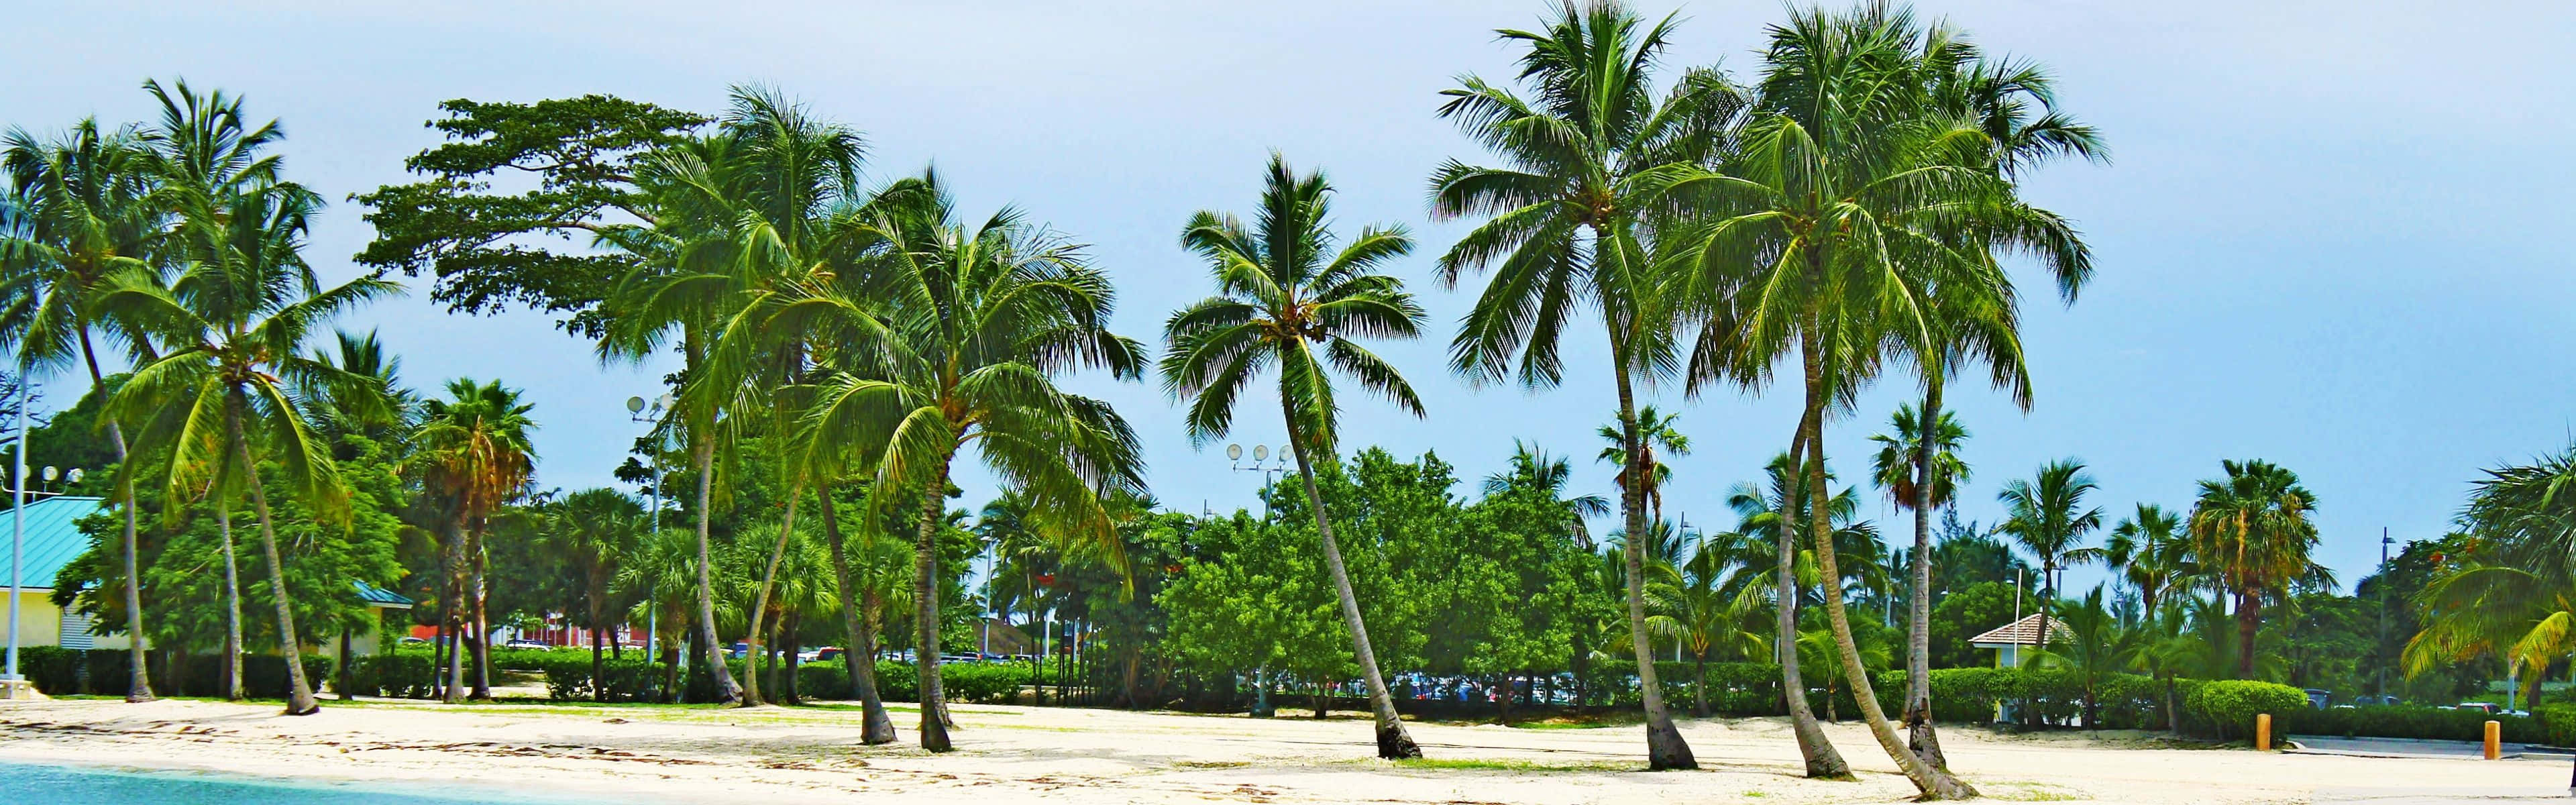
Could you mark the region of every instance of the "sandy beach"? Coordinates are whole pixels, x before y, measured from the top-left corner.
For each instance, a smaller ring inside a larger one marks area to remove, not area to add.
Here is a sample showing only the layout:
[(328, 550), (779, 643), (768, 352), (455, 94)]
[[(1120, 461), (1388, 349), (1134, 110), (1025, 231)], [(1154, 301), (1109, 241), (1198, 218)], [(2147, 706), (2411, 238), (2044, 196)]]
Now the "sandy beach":
[[(1683, 727), (1704, 768), (1697, 772), (1644, 773), (1637, 727), (1537, 728), (1427, 723), (1411, 727), (1432, 762), (1400, 765), (1372, 759), (1367, 724), (1353, 712), (1324, 721), (1034, 707), (957, 706), (957, 752), (936, 757), (905, 745), (860, 747), (855, 708), (716, 709), (502, 704), (451, 706), (411, 702), (333, 703), (315, 717), (282, 718), (273, 705), (178, 701), (131, 705), (110, 699), (0, 703), (0, 761), (219, 772), (262, 777), (394, 784), (422, 792), (455, 782), (578, 801), (819, 803), (901, 793), (907, 802), (1148, 802), (1611, 803), (1716, 802), (1853, 803), (1905, 801), (1913, 791), (1861, 727), (1849, 723), (1827, 729), (1861, 776), (1857, 783), (1804, 780), (1784, 722), (1768, 719), (1686, 721)], [(2137, 733), (2013, 735), (1963, 728), (1944, 731), (1953, 767), (1997, 800), (2145, 803), (2407, 802), (2459, 797), (2565, 796), (2565, 762), (2360, 758), (2177, 747)], [(896, 719), (908, 739), (913, 712), (905, 708)]]

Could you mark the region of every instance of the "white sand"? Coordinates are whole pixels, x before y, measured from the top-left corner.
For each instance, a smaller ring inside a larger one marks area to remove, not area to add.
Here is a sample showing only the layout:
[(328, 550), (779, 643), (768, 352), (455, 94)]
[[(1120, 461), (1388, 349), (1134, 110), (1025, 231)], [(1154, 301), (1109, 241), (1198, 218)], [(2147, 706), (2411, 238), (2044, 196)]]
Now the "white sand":
[[(226, 772), (266, 777), (401, 783), (459, 781), (583, 799), (628, 802), (847, 803), (852, 795), (903, 795), (906, 802), (1360, 802), (1441, 803), (1898, 802), (1914, 792), (1863, 728), (1848, 723), (1827, 730), (1862, 778), (1857, 782), (1805, 781), (1784, 722), (1772, 719), (1688, 721), (1682, 727), (1704, 768), (1698, 772), (1644, 773), (1641, 728), (1530, 729), (1483, 725), (1412, 724), (1413, 736), (1439, 761), (1489, 761), (1488, 768), (1401, 767), (1373, 759), (1370, 726), (1354, 713), (1323, 721), (1028, 707), (955, 706), (957, 752), (933, 757), (905, 744), (860, 747), (855, 710), (788, 708), (740, 710), (370, 702), (300, 718), (279, 717), (274, 706), (177, 701), (132, 705), (110, 700), (0, 703), (0, 760)], [(2141, 803), (2248, 803), (2364, 799), (2400, 789), (2461, 795), (2564, 796), (2565, 761), (2398, 760), (2172, 748), (2139, 734), (2013, 736), (1961, 728), (1944, 731), (1953, 767), (1993, 799)], [(915, 714), (908, 707), (896, 713), (897, 729), (909, 739)]]

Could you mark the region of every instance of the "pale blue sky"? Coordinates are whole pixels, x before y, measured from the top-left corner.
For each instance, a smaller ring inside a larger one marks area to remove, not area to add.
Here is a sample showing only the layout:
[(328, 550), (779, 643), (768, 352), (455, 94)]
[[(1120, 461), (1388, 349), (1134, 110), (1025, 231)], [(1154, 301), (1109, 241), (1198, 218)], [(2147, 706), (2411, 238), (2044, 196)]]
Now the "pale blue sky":
[[(2079, 221), (2099, 257), (2099, 277), (2073, 309), (2031, 298), (2025, 332), (2039, 404), (2026, 416), (1985, 391), (1959, 388), (1951, 401), (1976, 434), (1965, 454), (1978, 473), (1963, 514), (1992, 522), (1996, 485), (2059, 456), (2091, 462), (2111, 519), (2141, 500), (2179, 508), (2222, 458), (2265, 457), (2296, 469), (2322, 500), (2323, 558), (2349, 582), (2370, 570), (2383, 525), (2401, 539), (2439, 534), (2478, 468), (2558, 449), (2576, 432), (2575, 277), (2563, 244), (2576, 174), (2563, 154), (2576, 124), (2576, 12), (2559, 3), (2187, 2), (2109, 4), (1955, 0), (1918, 6), (1968, 27), (1985, 46), (2053, 66), (2066, 108), (2103, 129), (2117, 161), (2053, 166), (2028, 183), (2031, 198)], [(1471, 291), (1442, 292), (1429, 278), (1431, 259), (1465, 228), (1426, 220), (1424, 177), (1444, 157), (1482, 158), (1434, 113), (1435, 95), (1463, 71), (1507, 79), (1512, 54), (1489, 30), (1533, 25), (1541, 2), (1429, 3), (853, 3), (798, 10), (650, 3), (263, 4), (46, 3), (14, 11), (12, 45), (0, 54), (0, 124), (55, 131), (83, 114), (134, 121), (149, 112), (139, 81), (177, 76), (249, 96), (253, 114), (284, 119), (290, 175), (334, 199), (402, 180), (401, 159), (437, 141), (422, 125), (444, 98), (526, 101), (595, 92), (714, 112), (732, 82), (770, 82), (869, 135), (878, 178), (938, 163), (971, 211), (1012, 203), (1084, 242), (1121, 283), (1120, 328), (1150, 341), (1167, 311), (1208, 291), (1202, 269), (1173, 244), (1179, 225), (1197, 208), (1248, 209), (1268, 149), (1332, 174), (1345, 229), (1383, 220), (1412, 226), (1424, 248), (1395, 268), (1424, 294), (1436, 337), (1383, 351), (1412, 375), (1433, 415), (1420, 423), (1350, 394), (1345, 443), (1438, 452), (1471, 480), (1498, 467), (1516, 436), (1575, 457), (1585, 487), (1607, 492), (1609, 469), (1588, 460), (1611, 401), (1594, 334), (1577, 342), (1569, 386), (1531, 396), (1514, 388), (1473, 390), (1443, 373), (1444, 344)], [(602, 485), (635, 431), (621, 406), (663, 370), (603, 367), (540, 316), (448, 317), (416, 293), (345, 321), (382, 330), (416, 386), (468, 374), (526, 387), (538, 409), (543, 485)], [(1722, 394), (1688, 404), (1681, 423), (1698, 449), (1679, 461), (1668, 507), (1717, 526), (1723, 490), (1785, 444), (1796, 401), (1777, 391), (1757, 400)], [(1146, 437), (1154, 490), (1172, 508), (1255, 506), (1252, 476), (1228, 472), (1220, 449), (1194, 453), (1154, 386), (1077, 383), (1112, 399)], [(1670, 65), (1722, 62), (1743, 77), (1778, 4), (1645, 3), (1686, 17)], [(1867, 437), (1914, 388), (1900, 379), (1874, 388), (1828, 442), (1847, 478), (1864, 466)], [(337, 203), (317, 226), (310, 257), (337, 278), (371, 233), (352, 204)], [(1244, 412), (1238, 441), (1280, 441), (1274, 415)]]

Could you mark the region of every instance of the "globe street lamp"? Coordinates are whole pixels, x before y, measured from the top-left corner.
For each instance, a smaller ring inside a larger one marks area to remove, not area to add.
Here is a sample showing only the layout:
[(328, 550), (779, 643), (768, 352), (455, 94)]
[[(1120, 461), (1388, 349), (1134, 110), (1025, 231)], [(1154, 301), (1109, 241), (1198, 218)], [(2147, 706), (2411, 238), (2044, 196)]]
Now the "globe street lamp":
[[(651, 457), (652, 477), (649, 489), (651, 504), (651, 534), (658, 535), (661, 529), (660, 515), (662, 511), (661, 485), (664, 481), (660, 460), (666, 446), (666, 430), (659, 425), (663, 414), (672, 407), (674, 397), (666, 393), (650, 401), (640, 396), (631, 396), (626, 403), (631, 422), (653, 425), (648, 431), (654, 441)], [(648, 661), (658, 655), (658, 606), (648, 606), (648, 631), (645, 649)]]

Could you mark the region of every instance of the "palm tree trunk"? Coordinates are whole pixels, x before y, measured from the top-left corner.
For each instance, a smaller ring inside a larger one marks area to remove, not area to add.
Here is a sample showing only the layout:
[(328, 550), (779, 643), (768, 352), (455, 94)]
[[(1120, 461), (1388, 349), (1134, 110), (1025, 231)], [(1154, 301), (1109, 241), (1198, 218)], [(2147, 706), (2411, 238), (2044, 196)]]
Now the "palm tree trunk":
[(697, 561), (696, 573), (698, 629), (718, 704), (731, 704), (741, 699), (741, 689), (732, 677), (727, 666), (724, 648), (718, 641), (711, 581), (710, 540), (714, 441), (712, 434), (692, 432), (692, 437), (697, 443), (693, 452), (698, 471), (696, 543)]
[[(122, 589), (127, 616), (130, 668), (129, 689), (125, 700), (130, 703), (151, 701), (155, 698), (149, 679), (139, 588), (137, 517), (134, 492), (130, 477), (120, 475), (117, 487), (117, 503), (124, 513), (121, 551), (125, 581)], [(79, 329), (80, 349), (95, 388), (104, 388), (103, 375), (92, 349), (91, 337), (86, 326)], [(116, 462), (122, 467), (128, 460), (129, 448), (118, 422), (109, 421), (108, 428)]]
[[(751, 654), (758, 655), (763, 649), (762, 628), (768, 602), (785, 549), (792, 535), (798, 507), (803, 491), (800, 486), (791, 484), (780, 531), (758, 586), (750, 623)], [(743, 706), (756, 706), (764, 702), (759, 687), (759, 674), (746, 674)]]
[(1695, 757), (1670, 717), (1656, 673), (1644, 607), (1644, 543), (1648, 530), (1644, 494), (1652, 468), (1645, 464), (1626, 352), (1614, 329), (1614, 364), (1618, 370), (1617, 391), (1625, 464), (1623, 471), (1630, 482), (1621, 485), (1621, 500), (1627, 538), (1623, 542), (1627, 616), (1645, 712), (1649, 769), (1655, 770), (1697, 769)]
[(348, 627), (343, 626), (340, 631), (337, 657), (335, 662), (336, 678), (334, 685), (341, 701), (354, 701), (355, 695), (351, 687), (352, 639)]
[(843, 655), (852, 691), (861, 700), (863, 711), (862, 745), (873, 745), (893, 742), (897, 737), (877, 687), (874, 670), (876, 649), (873, 631), (859, 614), (860, 600), (864, 594), (854, 580), (849, 567), (843, 537), (838, 525), (836, 504), (827, 485), (821, 491), (821, 516), (833, 566), (841, 614), (849, 640)]
[(913, 581), (917, 640), (915, 649), (920, 711), (919, 733), (921, 746), (930, 752), (946, 752), (954, 748), (948, 735), (940, 673), (940, 615), (937, 532), (944, 509), (943, 492), (948, 482), (948, 472), (951, 455), (942, 457), (932, 483), (919, 493), (923, 496), (923, 513), (915, 547), (915, 577)]
[(591, 621), (594, 625), (591, 631), (592, 667), (591, 679), (594, 690), (594, 702), (607, 702), (607, 681), (604, 676), (602, 637), (602, 630), (596, 626), (600, 623), (596, 604), (593, 604), (594, 611)]
[[(297, 632), (269, 508), (264, 491), (254, 472), (250, 488), (260, 529), (279, 633), (280, 648), (288, 679), (288, 701), (284, 715), (307, 715), (318, 712), (320, 708), (303, 670)], [(256, 467), (249, 451), (239, 412), (237, 407), (229, 413), (229, 435), (235, 446), (237, 457), (247, 469)]]
[(1283, 403), (1291, 445), (1299, 466), (1301, 479), (1317, 524), (1328, 572), (1339, 602), (1369, 694), (1375, 725), (1378, 756), (1385, 759), (1409, 759), (1423, 757), (1422, 752), (1404, 727), (1386, 686), (1341, 553), (1312, 473), (1306, 438)]
[(2259, 590), (2239, 591), (2235, 615), (2238, 637), (2238, 651), (2236, 675), (2238, 679), (2253, 679), (2255, 675), (2255, 646), (2259, 629)]
[(1908, 728), (1908, 746), (1929, 766), (1947, 771), (1946, 759), (1939, 744), (1931, 713), (1929, 673), (1929, 632), (1931, 585), (1931, 553), (1930, 514), (1933, 498), (1932, 448), (1940, 417), (1945, 368), (1937, 356), (1925, 359), (1924, 397), (1917, 421), (1917, 441), (1914, 459), (1917, 483), (1912, 509), (1915, 533), (1909, 607), (1909, 639), (1907, 655), (1907, 695), (1903, 719)]
[(1809, 531), (1815, 550), (1825, 607), (1835, 643), (1859, 713), (1879, 743), (1927, 799), (1959, 799), (1977, 796), (1975, 790), (1942, 770), (1929, 766), (1902, 742), (1880, 708), (1855, 643), (1843, 599), (1839, 570), (1833, 544), (1829, 506), (1822, 504), (1828, 495), (1824, 467), (1824, 407), (1828, 391), (1823, 370), (1823, 357), (1816, 342), (1818, 318), (1811, 314), (1807, 321), (1804, 358), (1808, 463), (1805, 468), (1810, 493), (1816, 504), (1808, 507)]
[(1776, 651), (1782, 675), (1782, 692), (1804, 763), (1806, 776), (1812, 779), (1851, 779), (1850, 767), (1822, 731), (1807, 697), (1797, 649), (1797, 613), (1801, 589), (1795, 569), (1795, 548), (1799, 531), (1797, 516), (1806, 506), (1799, 462), (1806, 443), (1806, 424), (1802, 417), (1789, 449), (1793, 478), (1788, 485), (1786, 507), (1780, 514), (1776, 545), (1775, 605)]
[(1706, 651), (1702, 650), (1695, 655), (1696, 663), (1694, 683), (1695, 701), (1694, 713), (1698, 718), (1706, 718), (1710, 715), (1707, 700), (1707, 689), (1706, 670), (1707, 662)]
[(463, 528), (459, 525), (450, 530), (443, 562), (445, 599), (442, 603), (442, 624), (447, 630), (447, 645), (442, 647), (447, 673), (442, 698), (445, 703), (460, 703), (464, 690), (464, 616), (470, 608), (466, 605), (463, 579), (465, 563)]
[(491, 632), (488, 615), (488, 591), (487, 584), (488, 550), (481, 539), (488, 526), (488, 518), (482, 518), (475, 525), (469, 544), (471, 567), (470, 589), (475, 641), (472, 647), (472, 654), (475, 665), (476, 681), (468, 699), (486, 701), (491, 700), (490, 672)]
[(245, 699), (243, 677), (243, 631), (240, 608), (240, 589), (236, 553), (229, 522), (229, 499), (218, 480), (214, 493), (224, 562), (225, 605), (225, 626), (223, 678), (221, 684), (227, 700), (238, 701)]

